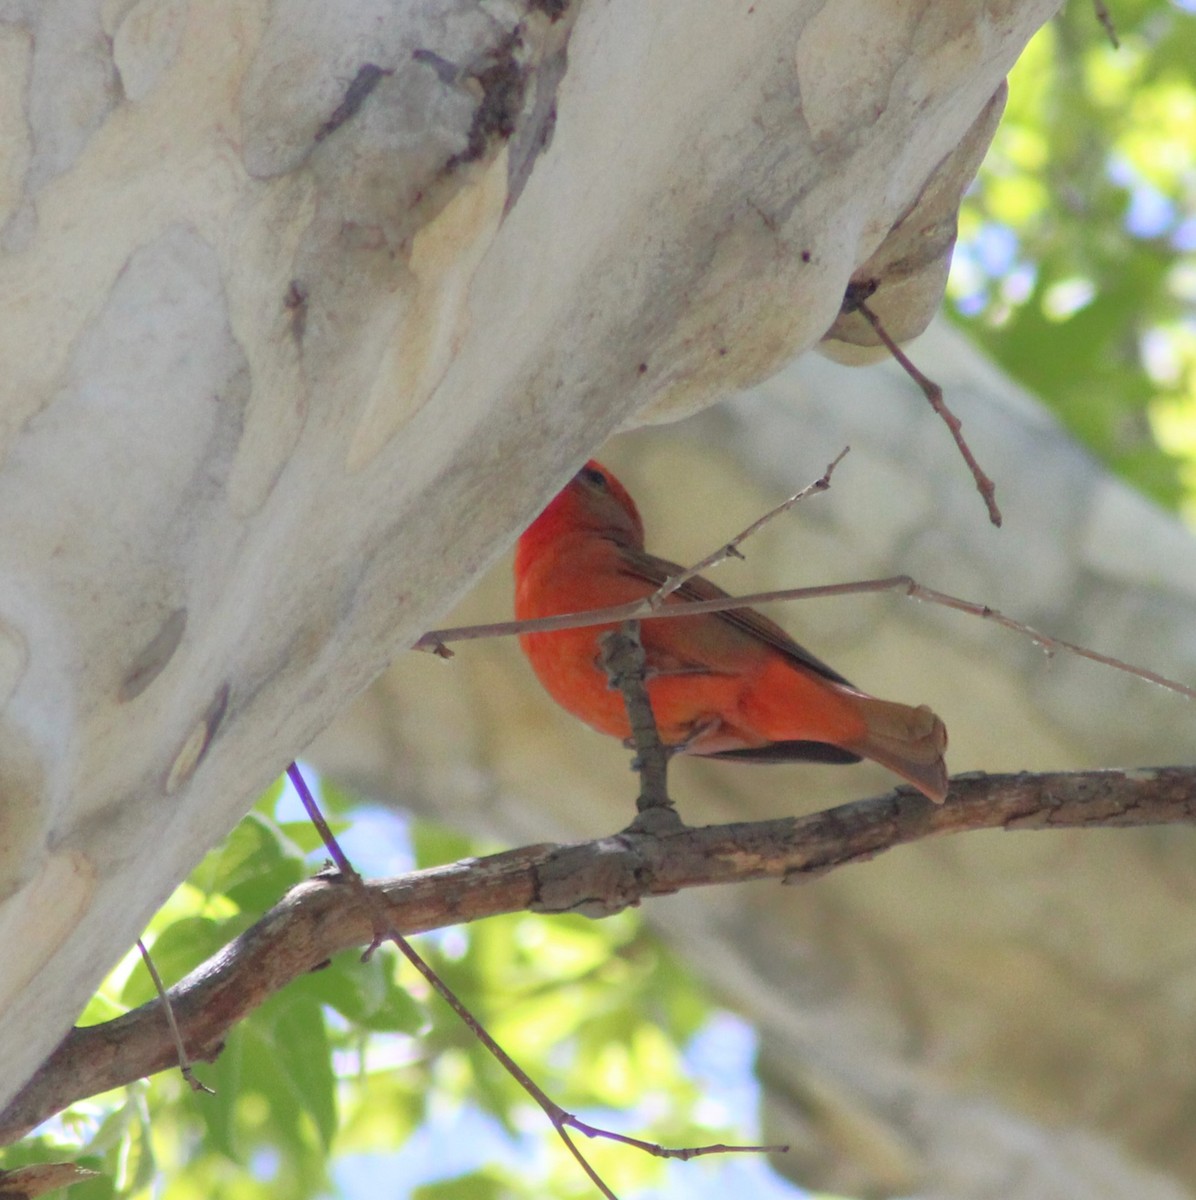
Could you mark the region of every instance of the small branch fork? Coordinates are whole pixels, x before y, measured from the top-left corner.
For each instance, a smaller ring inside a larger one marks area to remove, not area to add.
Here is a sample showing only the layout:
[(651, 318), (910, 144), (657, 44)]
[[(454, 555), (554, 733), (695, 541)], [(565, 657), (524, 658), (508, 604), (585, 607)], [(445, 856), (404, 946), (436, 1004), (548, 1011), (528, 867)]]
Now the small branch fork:
[(639, 622), (627, 621), (621, 627), (602, 636), (600, 662), (607, 674), (611, 687), (621, 691), (628, 716), (636, 755), (632, 767), (640, 774), (641, 790), (637, 802), (637, 816), (629, 828), (630, 832), (660, 832), (681, 827), (681, 820), (668, 794), (667, 773), (670, 751), (662, 744), (645, 684), (647, 669), (646, 655), (639, 634)]
[[(361, 902), (371, 921), (372, 940), (361, 958), (366, 962), (383, 941), (391, 941), (438, 995), (443, 999), (486, 1049), (517, 1082), (546, 1115), (565, 1146), (600, 1193), (609, 1200), (619, 1200), (584, 1156), (570, 1135), (571, 1129), (590, 1137), (616, 1141), (661, 1158), (686, 1160), (716, 1153), (762, 1153), (783, 1152), (787, 1146), (736, 1146), (716, 1145), (680, 1148), (668, 1148), (586, 1123), (557, 1104), (500, 1045), (460, 999), (394, 926), (387, 906), (376, 891), (369, 888), (343, 852), (320, 810), (297, 765), (293, 763), (287, 768), (287, 775), (324, 842), (340, 876)], [(647, 721), (652, 722), (650, 706)]]
[(986, 506), (991, 523), (999, 528), (1002, 523), (1002, 516), (995, 500), (995, 484), (980, 467), (962, 433), (962, 423), (946, 405), (941, 386), (922, 373), (889, 335), (879, 318), (867, 303), (868, 298), (876, 291), (876, 281), (849, 284), (842, 308), (843, 313), (858, 312), (866, 319), (895, 360), (918, 385), (934, 410), (947, 426), (972, 475)]
[(143, 940), (138, 937), (136, 944), (160, 1001), (177, 1055), (180, 1072), (192, 1091), (215, 1095), (214, 1090), (201, 1082), (194, 1074), (176, 1018), (172, 1004), (159, 973)]
[(692, 566), (666, 581), (647, 602), (652, 610), (659, 609), (670, 596), (690, 580), (730, 558), (743, 558), (738, 547), (766, 525), (811, 495), (827, 491), (830, 486), (832, 473), (850, 451), (850, 446), (846, 446), (829, 465), (821, 477), (790, 496), (744, 529), (728, 542)]

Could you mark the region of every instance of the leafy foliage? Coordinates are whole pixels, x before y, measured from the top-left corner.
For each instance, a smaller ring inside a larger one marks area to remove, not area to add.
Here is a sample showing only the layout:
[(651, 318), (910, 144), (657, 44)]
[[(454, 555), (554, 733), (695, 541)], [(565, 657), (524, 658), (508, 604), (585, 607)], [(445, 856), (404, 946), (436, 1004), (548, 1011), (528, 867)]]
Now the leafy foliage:
[(1112, 47), (1086, 3), (1072, 3), (1036, 37), (1011, 74), (1009, 105), (998, 138), (964, 207), (950, 291), (957, 318), (1006, 370), (1051, 405), (1067, 426), (1103, 460), (1151, 497), (1196, 519), (1196, 112), (1196, 17), (1191, 6), (1156, 0), (1128, 0), (1113, 7), (1122, 47)]
[[(71, 1191), (72, 1200), (158, 1196), (166, 1200), (199, 1200), (216, 1194), (242, 1200), (373, 1194), (369, 1180), (385, 1170), (392, 1185), (376, 1192), (433, 1198), (592, 1196), (592, 1188), (557, 1142), (540, 1110), (415, 973), (384, 951), (365, 963), (350, 953), (287, 987), (233, 1031), (217, 1061), (194, 1068), (216, 1095), (194, 1095), (174, 1071), (126, 1090), (79, 1104), (20, 1146), (5, 1166), (68, 1156), (104, 1175)], [(686, 1066), (684, 1052), (716, 1016), (709, 1001), (681, 965), (629, 912), (608, 921), (516, 915), (421, 938), (421, 952), (492, 1033), (554, 1098), (586, 1119), (667, 1144), (688, 1145), (745, 1139), (742, 1123), (708, 1100)], [(280, 790), (276, 787), (170, 899), (145, 935), (165, 979), (181, 978), (253, 921), (319, 861), (307, 823), (279, 819)], [(710, 1174), (703, 1164), (664, 1164), (628, 1148), (598, 1143), (585, 1149), (612, 1187), (637, 1192), (675, 1170)], [(110, 976), (84, 1016), (84, 1023), (106, 1019), (154, 996), (138, 955), (130, 954)], [(418, 824), (409, 837), (415, 865), (432, 865), (478, 853), (480, 848), (451, 831)], [(327, 787), (323, 797), (343, 828), (356, 808), (353, 799)]]

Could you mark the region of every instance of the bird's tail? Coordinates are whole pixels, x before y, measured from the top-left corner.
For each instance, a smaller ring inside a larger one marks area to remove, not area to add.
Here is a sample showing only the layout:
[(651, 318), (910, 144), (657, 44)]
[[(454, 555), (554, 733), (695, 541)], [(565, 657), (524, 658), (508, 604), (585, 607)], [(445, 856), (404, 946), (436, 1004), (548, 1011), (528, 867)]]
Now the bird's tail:
[(915, 707), (859, 695), (859, 704), (866, 726), (864, 738), (845, 747), (887, 768), (909, 781), (935, 803), (943, 803), (948, 792), (948, 777), (943, 755), (947, 745), (947, 730), (940, 718), (926, 705)]

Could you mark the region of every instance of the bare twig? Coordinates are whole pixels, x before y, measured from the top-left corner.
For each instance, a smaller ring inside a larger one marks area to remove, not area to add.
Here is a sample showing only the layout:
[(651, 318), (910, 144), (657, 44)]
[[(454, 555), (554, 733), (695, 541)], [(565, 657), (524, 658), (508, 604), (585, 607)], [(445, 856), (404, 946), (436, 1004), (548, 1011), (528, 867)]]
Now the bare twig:
[(1196, 689), (1149, 670), (1038, 631), (984, 604), (967, 601), (922, 585), (907, 574), (848, 583), (788, 589), (697, 602), (675, 603), (660, 611), (652, 611), (646, 601), (526, 621), (448, 628), (427, 633), (414, 644), (414, 649), (433, 650), (447, 642), (588, 627), (631, 619), (643, 620), (666, 619), (781, 602), (891, 591), (991, 621), (1030, 639), (1051, 655), (1060, 649), (1139, 678), (1186, 697), (1196, 700)]
[(850, 446), (845, 446), (835, 459), (828, 465), (820, 478), (793, 494), (745, 528), (728, 542), (692, 566), (666, 581), (648, 601), (649, 605), (655, 609), (663, 605), (666, 599), (687, 582), (731, 557), (742, 557), (738, 547), (772, 520), (786, 512), (808, 496), (829, 490), (832, 473), (850, 450)]
[(552, 1100), (515, 1060), (492, 1037), (480, 1022), (407, 940), (392, 930), (391, 937), (398, 949), (450, 1007), (480, 1042), (546, 1114), (564, 1144), (590, 1180), (608, 1200), (618, 1200), (577, 1147), (566, 1130), (571, 1121), (570, 1115)]
[(136, 944), (158, 995), (176, 1051), (180, 1072), (193, 1091), (214, 1095), (216, 1091), (195, 1078), (175, 1016), (171, 1002), (159, 973), (142, 939), (138, 937)]
[[(657, 836), (628, 833), (570, 846), (538, 845), (364, 884), (393, 931), (409, 935), (512, 911), (613, 911), (646, 898), (693, 887), (769, 878), (794, 883), (926, 838), (980, 829), (1026, 830), (1196, 824), (1196, 766), (1131, 770), (957, 777), (947, 804), (937, 807), (907, 788), (803, 817), (697, 828), (685, 827)], [(266, 915), (168, 992), (194, 1061), (213, 1060), (230, 1028), (283, 987), (340, 952), (369, 943), (374, 935), (372, 916), (340, 882), (319, 878), (296, 886)], [(70, 1103), (171, 1067), (178, 1054), (155, 1001), (104, 1024), (72, 1030), (0, 1117), (0, 1145), (10, 1143)]]
[[(370, 913), (373, 937), (362, 959), (372, 954), (382, 939), (390, 940), (456, 1014), (486, 1049), (546, 1114), (561, 1140), (587, 1176), (607, 1200), (618, 1200), (578, 1148), (567, 1131), (572, 1128), (591, 1137), (609, 1138), (645, 1149), (660, 1157), (686, 1159), (715, 1152), (711, 1146), (672, 1149), (634, 1139), (582, 1122), (555, 1102), (503, 1048), (465, 1004), (394, 926), (380, 895), (368, 886), (350, 863), (325, 820), (297, 765), (292, 762), (287, 773), (339, 871), (356, 895), (364, 899), (366, 910)], [(735, 1147), (744, 1152), (780, 1152), (788, 1147)], [(655, 731), (649, 705), (647, 718)]]
[(368, 958), (384, 940), (390, 940), (487, 1049), (549, 1116), (565, 1144), (589, 1178), (608, 1200), (617, 1200), (558, 1123), (553, 1110), (558, 1107), (491, 1036), (472, 1013), (389, 920), (378, 894), (369, 888), (344, 853), (322, 814), (297, 765), (293, 762), (287, 769), (288, 777), (298, 793), (306, 811), (319, 833), (342, 878), (362, 900), (371, 919), (372, 937), (363, 959)]
[(1114, 21), (1104, 0), (1093, 0), (1095, 16), (1105, 32), (1113, 48), (1120, 49), (1120, 42)]
[(618, 629), (600, 636), (600, 664), (607, 674), (611, 686), (621, 692), (626, 708), (636, 755), (632, 767), (640, 775), (641, 789), (637, 801), (637, 816), (630, 828), (641, 833), (680, 826), (680, 818), (668, 794), (667, 777), (669, 750), (662, 744), (645, 683), (647, 666), (645, 651), (640, 639), (638, 622), (628, 620)]
[(946, 405), (941, 387), (919, 370), (887, 332), (879, 318), (866, 302), (875, 289), (875, 284), (848, 286), (843, 307), (844, 312), (858, 311), (870, 324), (883, 344), (898, 363), (918, 385), (934, 410), (945, 423), (970, 470), (979, 492), (984, 500), (992, 524), (1000, 528), (1002, 517), (995, 499), (995, 484), (980, 467), (962, 433), (962, 423)]
[(286, 775), (298, 795), (308, 817), (319, 834), (341, 879), (361, 900), (366, 911), (370, 913), (374, 931), (371, 941), (362, 954), (362, 961), (368, 961), (387, 937), (389, 932), (385, 914), (380, 912), (376, 900), (369, 892), (361, 876), (344, 853), (322, 813), (297, 764), (293, 762), (287, 767)]

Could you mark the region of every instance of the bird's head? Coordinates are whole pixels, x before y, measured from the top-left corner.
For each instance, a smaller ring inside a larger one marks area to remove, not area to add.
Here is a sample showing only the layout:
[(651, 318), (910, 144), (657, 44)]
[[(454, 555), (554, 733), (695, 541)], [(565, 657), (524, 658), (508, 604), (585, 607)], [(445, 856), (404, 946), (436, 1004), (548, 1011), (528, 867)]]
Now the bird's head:
[(609, 470), (595, 460), (589, 460), (575, 475), (561, 492), (553, 499), (520, 539), (521, 546), (555, 538), (574, 532), (604, 536), (621, 545), (642, 549), (644, 541), (642, 521), (631, 497)]

